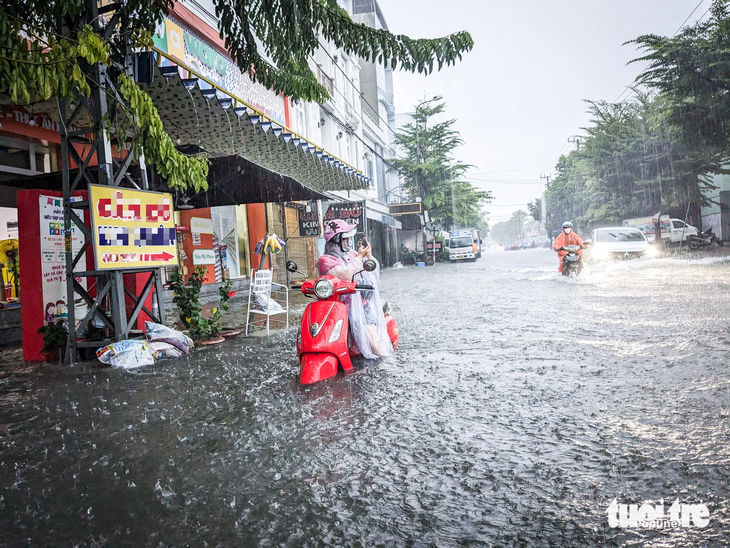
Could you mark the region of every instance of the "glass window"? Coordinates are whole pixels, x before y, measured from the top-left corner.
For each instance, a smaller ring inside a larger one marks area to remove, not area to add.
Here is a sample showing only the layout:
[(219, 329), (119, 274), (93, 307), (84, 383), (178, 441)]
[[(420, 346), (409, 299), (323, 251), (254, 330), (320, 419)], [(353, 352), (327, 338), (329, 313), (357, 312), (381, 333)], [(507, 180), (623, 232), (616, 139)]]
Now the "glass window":
[(450, 239), (450, 247), (452, 248), (467, 247), (472, 245), (473, 241), (469, 235), (464, 237), (459, 237)]
[(0, 142), (0, 166), (5, 166), (15, 168), (31, 170), (29, 146), (23, 143), (19, 143), (18, 145)]
[(601, 230), (596, 232), (596, 242), (638, 242), (645, 241), (643, 234), (638, 230), (630, 230), (613, 229), (609, 230)]
[(685, 228), (685, 224), (681, 221), (677, 220), (672, 220), (673, 228), (678, 229), (680, 229)]

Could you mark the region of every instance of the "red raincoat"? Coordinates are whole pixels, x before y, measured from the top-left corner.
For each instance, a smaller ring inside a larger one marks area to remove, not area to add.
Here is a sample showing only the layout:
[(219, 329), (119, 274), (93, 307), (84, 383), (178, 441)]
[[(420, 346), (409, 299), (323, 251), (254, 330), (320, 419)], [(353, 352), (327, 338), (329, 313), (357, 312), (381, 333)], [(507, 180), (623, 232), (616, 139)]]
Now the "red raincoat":
[[(562, 272), (563, 258), (568, 252), (566, 251), (558, 251), (559, 248), (570, 245), (579, 245), (582, 247), (584, 244), (583, 239), (572, 230), (570, 234), (566, 234), (563, 230), (560, 235), (555, 238), (553, 245), (553, 249), (558, 252), (559, 262), (559, 272)], [(584, 260), (582, 249), (577, 251)]]

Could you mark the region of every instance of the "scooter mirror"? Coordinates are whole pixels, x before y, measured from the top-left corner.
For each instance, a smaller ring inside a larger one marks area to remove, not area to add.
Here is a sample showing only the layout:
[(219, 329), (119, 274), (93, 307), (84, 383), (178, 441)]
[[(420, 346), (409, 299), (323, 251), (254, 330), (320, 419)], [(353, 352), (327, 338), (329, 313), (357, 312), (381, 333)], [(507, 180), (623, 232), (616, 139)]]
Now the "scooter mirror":
[(290, 260), (286, 262), (286, 269), (290, 272), (295, 272), (298, 270), (298, 266), (296, 262)]
[(594, 242), (590, 239), (588, 239), (584, 241), (584, 244), (587, 245), (592, 245), (593, 243)]
[(371, 259), (368, 259), (363, 262), (363, 270), (370, 272), (374, 271), (377, 267), (377, 265), (375, 261)]

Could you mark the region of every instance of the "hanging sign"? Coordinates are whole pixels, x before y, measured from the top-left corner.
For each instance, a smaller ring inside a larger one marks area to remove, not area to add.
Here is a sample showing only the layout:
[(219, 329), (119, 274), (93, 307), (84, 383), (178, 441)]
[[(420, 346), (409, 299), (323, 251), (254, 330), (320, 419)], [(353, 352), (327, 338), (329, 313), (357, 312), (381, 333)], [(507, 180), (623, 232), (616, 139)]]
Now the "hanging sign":
[[(41, 263), (42, 289), (44, 312), (44, 324), (53, 323), (60, 321), (66, 323), (68, 306), (66, 276), (66, 264), (65, 253), (67, 249), (75, 254), (80, 250), (84, 242), (81, 232), (72, 222), (70, 235), (65, 233), (64, 224), (64, 213), (62, 199), (57, 197), (39, 195), (41, 234), (40, 250), (41, 254)], [(87, 310), (85, 303), (81, 300), (76, 306), (75, 318), (83, 318)], [(78, 278), (77, 281), (86, 289), (86, 278)], [(85, 254), (81, 260), (81, 264), (85, 264)]]
[(210, 249), (197, 249), (193, 251), (193, 266), (204, 265), (211, 265), (216, 263), (216, 256), (214, 250)]
[(192, 217), (190, 220), (190, 230), (192, 233), (207, 234), (214, 234), (214, 229), (212, 220), (210, 218), (206, 218)]
[[(320, 225), (318, 212), (316, 206), (312, 208), (312, 205), (304, 206), (303, 205), (298, 207), (299, 236), (304, 237), (319, 236), (320, 232)], [(310, 211), (306, 211), (308, 207)]]
[(96, 265), (97, 269), (109, 269), (152, 268), (177, 265), (176, 233), (172, 211), (172, 199), (170, 193), (160, 193), (108, 186), (89, 185), (89, 194)]
[(325, 221), (336, 219), (341, 219), (350, 224), (356, 224), (358, 233), (365, 233), (365, 201), (358, 201), (356, 202), (337, 202), (330, 204), (325, 215)]

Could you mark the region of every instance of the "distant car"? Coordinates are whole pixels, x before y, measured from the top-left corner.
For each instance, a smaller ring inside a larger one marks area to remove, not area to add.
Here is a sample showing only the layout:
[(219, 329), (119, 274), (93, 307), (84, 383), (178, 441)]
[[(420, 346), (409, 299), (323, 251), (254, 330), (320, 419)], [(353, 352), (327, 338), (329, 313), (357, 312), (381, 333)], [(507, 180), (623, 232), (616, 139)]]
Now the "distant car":
[(635, 258), (655, 254), (655, 248), (651, 246), (643, 232), (637, 228), (627, 227), (597, 228), (591, 233), (590, 240), (591, 244), (584, 253), (587, 261), (594, 262), (606, 259), (624, 259)]

